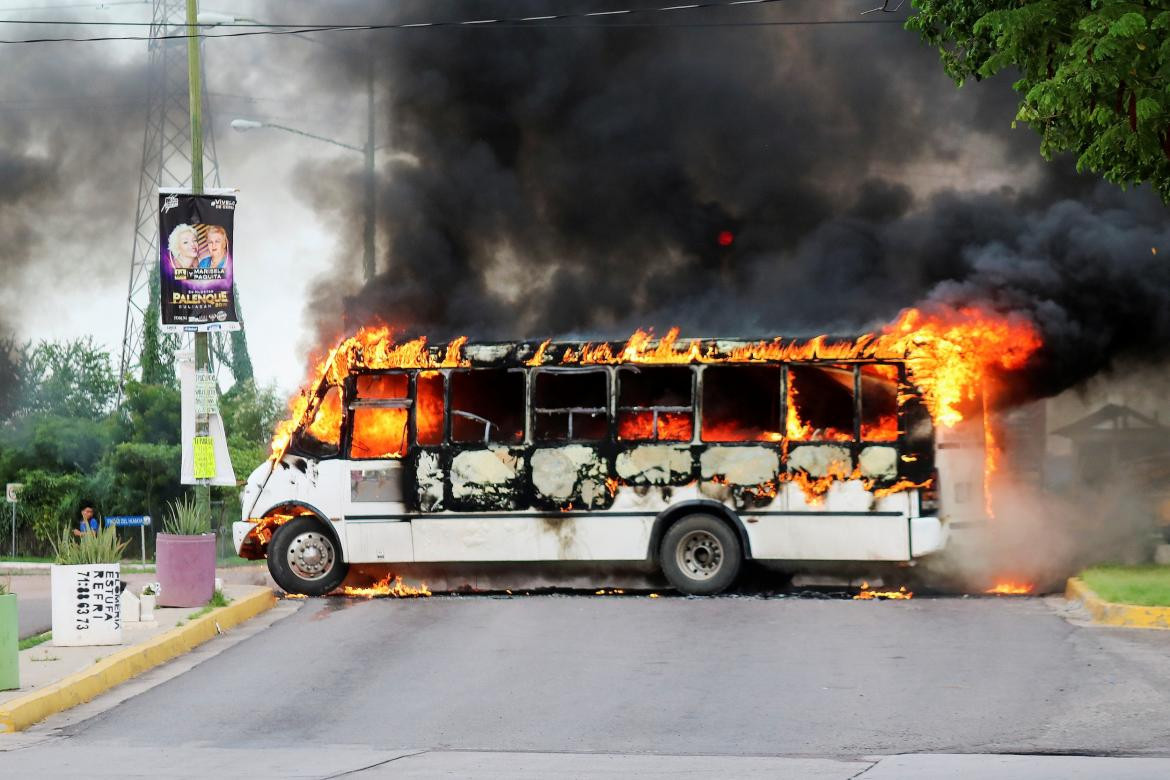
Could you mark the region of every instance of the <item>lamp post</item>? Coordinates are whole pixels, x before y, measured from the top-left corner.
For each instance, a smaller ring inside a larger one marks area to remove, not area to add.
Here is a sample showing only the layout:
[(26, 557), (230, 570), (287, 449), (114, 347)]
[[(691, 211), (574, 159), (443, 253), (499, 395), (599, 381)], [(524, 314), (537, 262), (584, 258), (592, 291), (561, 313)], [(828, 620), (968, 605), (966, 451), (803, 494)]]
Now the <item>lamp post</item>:
[[(374, 276), (375, 206), (376, 201), (373, 134), (373, 113), (371, 104), (367, 132), (367, 143), (363, 146), (354, 145), (291, 127), (275, 123), (238, 118), (231, 121), (231, 127), (240, 132), (264, 128), (276, 129), (316, 140), (364, 154), (365, 162), (364, 189), (365, 193), (364, 242), (363, 262), (364, 276), (367, 281)], [(368, 100), (372, 105), (372, 94)]]
[[(365, 158), (364, 192), (363, 271), (365, 280), (369, 281), (375, 274), (375, 263), (374, 259), (376, 232), (375, 223), (376, 211), (374, 119), (373, 58), (367, 58), (366, 79), (366, 93), (367, 113), (366, 142), (364, 146), (357, 146), (278, 124), (242, 119), (232, 120), (231, 127), (240, 132), (267, 127), (293, 133), (362, 153)], [(212, 12), (204, 12), (197, 15), (199, 25), (211, 26), (241, 22), (261, 24), (253, 19)], [(296, 37), (333, 49), (341, 48), (298, 33), (291, 33)]]

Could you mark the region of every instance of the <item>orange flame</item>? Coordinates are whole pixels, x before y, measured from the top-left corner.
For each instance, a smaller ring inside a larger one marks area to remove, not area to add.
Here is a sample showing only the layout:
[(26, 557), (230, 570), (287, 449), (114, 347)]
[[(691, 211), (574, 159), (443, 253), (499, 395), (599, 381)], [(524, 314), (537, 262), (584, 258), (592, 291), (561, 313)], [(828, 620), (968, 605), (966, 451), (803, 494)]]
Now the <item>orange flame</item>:
[(853, 596), (853, 600), (908, 600), (913, 598), (913, 592), (907, 591), (904, 586), (900, 587), (897, 591), (882, 591), (870, 590), (868, 582), (863, 582), (859, 593)]
[(398, 598), (409, 597), (430, 597), (432, 593), (424, 582), (417, 587), (406, 585), (401, 576), (388, 575), (372, 585), (366, 588), (347, 586), (342, 589), (342, 593), (347, 596), (370, 598), (385, 596), (390, 596)]
[(321, 441), (335, 444), (341, 418), (340, 397), (330, 402), (330, 393), (323, 392), (325, 388), (337, 386), (357, 369), (423, 368), (428, 369), (460, 367), (470, 365), (461, 353), (467, 337), (459, 337), (448, 344), (442, 358), (436, 358), (428, 348), (426, 337), (421, 337), (399, 344), (393, 340), (393, 331), (387, 326), (360, 329), (354, 336), (344, 340), (331, 350), (311, 371), (308, 385), (289, 403), (290, 417), (278, 425), (271, 447), (273, 460), (279, 460), (286, 451), (293, 433), (299, 428), (306, 427)]
[(1034, 584), (1007, 580), (1002, 581), (997, 581), (993, 587), (983, 591), (988, 594), (1001, 595), (1024, 595), (1032, 593), (1034, 589)]
[[(548, 339), (539, 345), (526, 365), (587, 365), (629, 363), (685, 364), (690, 363), (744, 363), (770, 361), (888, 360), (902, 362), (936, 424), (951, 428), (964, 418), (963, 408), (979, 398), (989, 372), (1021, 368), (1041, 345), (1039, 333), (1029, 321), (974, 307), (953, 310), (938, 307), (928, 310), (909, 308), (883, 330), (850, 340), (833, 340), (825, 335), (806, 340), (772, 339), (718, 347), (715, 343), (680, 339), (677, 327), (656, 341), (650, 331), (637, 330), (621, 348), (606, 342), (558, 348)], [(271, 447), (274, 460), (282, 457), (295, 430), (305, 428), (320, 441), (336, 444), (342, 413), (340, 395), (334, 389), (356, 369), (422, 368), (427, 370), (469, 366), (463, 352), (466, 336), (453, 340), (442, 350), (432, 350), (424, 337), (397, 344), (389, 327), (364, 328), (339, 344), (313, 368), (308, 386), (290, 404), (290, 417), (279, 425)], [(690, 441), (695, 421), (690, 414), (659, 412), (656, 431), (652, 412), (622, 412), (617, 422), (620, 440)], [(852, 441), (854, 432), (827, 427), (816, 429), (800, 415), (799, 390), (789, 381), (784, 436), (778, 431), (729, 432), (725, 440)], [(419, 399), (416, 413), (420, 442), (434, 444), (440, 441), (443, 412), (440, 378), (437, 392), (428, 400)], [(880, 412), (860, 422), (862, 441), (895, 441), (899, 435), (897, 414)], [(781, 477), (799, 483), (811, 502), (822, 500), (834, 480), (861, 478), (856, 470), (815, 479), (801, 473)], [(893, 381), (900, 379), (897, 365), (874, 364), (863, 367), (863, 375)], [(379, 439), (377, 449), (400, 452), (395, 436), (405, 429), (405, 424)], [(998, 449), (992, 433), (988, 433), (987, 477), (994, 473)], [(884, 495), (918, 485), (903, 481), (878, 491)]]

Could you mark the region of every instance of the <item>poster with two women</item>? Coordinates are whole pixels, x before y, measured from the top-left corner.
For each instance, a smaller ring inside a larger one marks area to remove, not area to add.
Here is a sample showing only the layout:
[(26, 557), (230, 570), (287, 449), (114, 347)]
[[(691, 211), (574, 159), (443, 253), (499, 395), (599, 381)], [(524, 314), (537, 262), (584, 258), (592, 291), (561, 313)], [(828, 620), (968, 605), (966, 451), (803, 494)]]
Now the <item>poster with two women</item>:
[(235, 303), (232, 245), (236, 199), (235, 190), (205, 190), (203, 194), (195, 195), (185, 189), (159, 189), (161, 326), (165, 332), (232, 330), (240, 329)]

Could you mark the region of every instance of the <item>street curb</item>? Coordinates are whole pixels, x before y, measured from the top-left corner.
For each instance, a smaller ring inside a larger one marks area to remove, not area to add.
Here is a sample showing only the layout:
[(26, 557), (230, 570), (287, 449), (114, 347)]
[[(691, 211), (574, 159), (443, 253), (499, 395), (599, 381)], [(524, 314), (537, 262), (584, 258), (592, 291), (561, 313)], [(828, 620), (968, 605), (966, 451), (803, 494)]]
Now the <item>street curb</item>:
[(40, 690), (0, 705), (0, 733), (20, 731), (50, 716), (88, 701), (122, 683), (191, 650), (214, 637), (220, 632), (235, 626), (273, 607), (277, 601), (272, 589), (266, 589), (210, 612), (185, 624), (174, 628), (139, 645), (127, 648), (97, 662), (87, 670), (73, 674)]
[(1104, 601), (1079, 578), (1068, 578), (1065, 595), (1068, 601), (1079, 601), (1091, 615), (1096, 623), (1114, 626), (1155, 629), (1170, 629), (1170, 607), (1157, 607), (1122, 604)]

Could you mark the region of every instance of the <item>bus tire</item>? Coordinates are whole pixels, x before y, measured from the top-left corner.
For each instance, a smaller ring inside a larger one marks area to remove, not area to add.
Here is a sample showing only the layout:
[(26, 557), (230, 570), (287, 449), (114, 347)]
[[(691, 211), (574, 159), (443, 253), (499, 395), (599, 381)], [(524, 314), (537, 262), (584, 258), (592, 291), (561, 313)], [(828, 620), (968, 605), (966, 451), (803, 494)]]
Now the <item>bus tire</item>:
[(319, 519), (311, 515), (300, 515), (281, 525), (274, 534), (268, 546), (267, 555), (268, 568), (275, 582), (286, 592), (321, 597), (339, 587), (348, 573), (348, 565), (341, 559), (341, 549), (332, 531)]
[(681, 519), (669, 527), (662, 540), (659, 559), (663, 573), (674, 588), (688, 595), (712, 595), (720, 593), (732, 585), (738, 575), (742, 562), (742, 548), (736, 532), (724, 521), (710, 514), (692, 514)]

